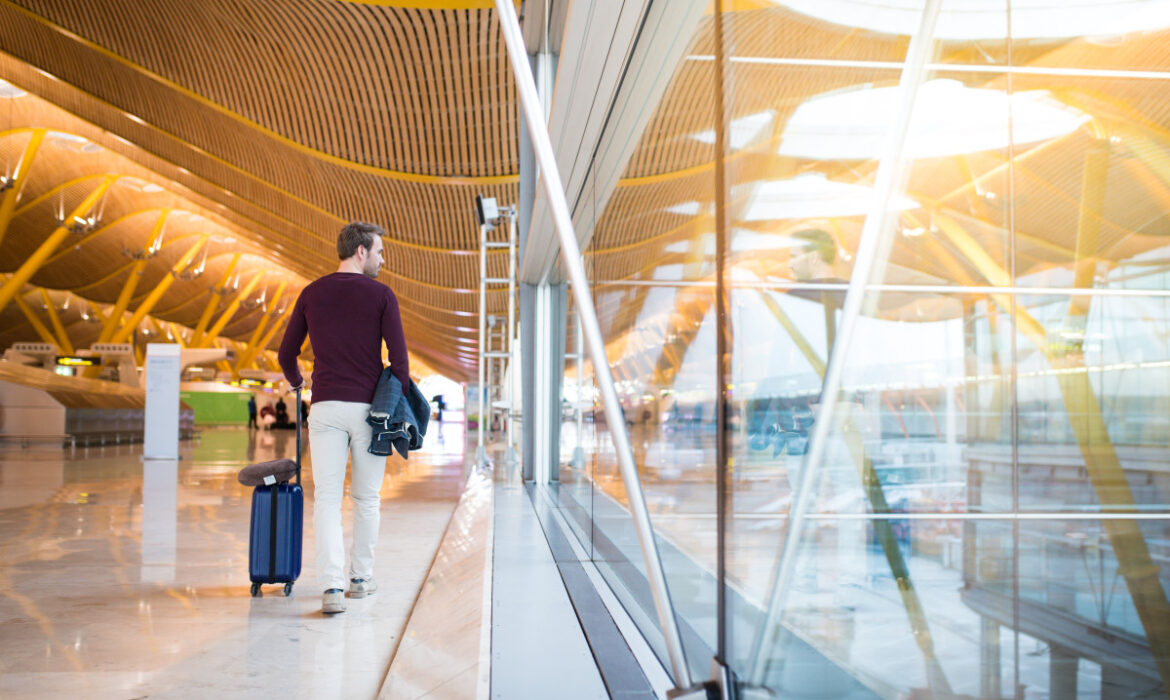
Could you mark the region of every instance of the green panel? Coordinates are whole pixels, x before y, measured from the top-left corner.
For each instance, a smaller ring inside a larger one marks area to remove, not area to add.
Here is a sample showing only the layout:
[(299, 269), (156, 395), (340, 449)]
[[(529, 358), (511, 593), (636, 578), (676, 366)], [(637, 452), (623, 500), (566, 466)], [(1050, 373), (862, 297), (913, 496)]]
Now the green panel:
[(248, 412), (247, 407), (249, 394), (245, 393), (213, 392), (191, 392), (185, 391), (180, 394), (181, 400), (189, 405), (194, 411), (196, 425), (239, 425), (246, 426), (248, 422)]

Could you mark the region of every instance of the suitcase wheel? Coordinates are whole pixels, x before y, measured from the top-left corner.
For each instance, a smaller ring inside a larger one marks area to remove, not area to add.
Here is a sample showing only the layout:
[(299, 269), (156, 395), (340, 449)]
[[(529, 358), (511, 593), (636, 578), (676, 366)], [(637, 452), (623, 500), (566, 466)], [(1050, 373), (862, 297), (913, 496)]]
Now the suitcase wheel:
[(251, 586), (251, 597), (261, 597), (261, 584), (257, 582), (253, 582)]
[(283, 592), (285, 597), (289, 597), (291, 595), (293, 587), (293, 582), (289, 582), (284, 584)]

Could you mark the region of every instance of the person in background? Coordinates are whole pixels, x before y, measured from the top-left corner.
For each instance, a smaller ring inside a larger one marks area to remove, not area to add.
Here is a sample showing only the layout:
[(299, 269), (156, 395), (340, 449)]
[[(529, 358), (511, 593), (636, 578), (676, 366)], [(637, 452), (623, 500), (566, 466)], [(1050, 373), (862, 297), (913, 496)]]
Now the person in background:
[(272, 429), (276, 422), (276, 413), (272, 404), (268, 403), (259, 409), (259, 425), (266, 429)]
[(249, 417), (248, 426), (249, 429), (258, 429), (257, 418), (257, 406), (254, 395), (250, 394), (248, 402), (248, 413)]
[(276, 417), (276, 428), (287, 428), (289, 425), (289, 416), (287, 411), (287, 407), (284, 401), (283, 397), (279, 397), (275, 405)]

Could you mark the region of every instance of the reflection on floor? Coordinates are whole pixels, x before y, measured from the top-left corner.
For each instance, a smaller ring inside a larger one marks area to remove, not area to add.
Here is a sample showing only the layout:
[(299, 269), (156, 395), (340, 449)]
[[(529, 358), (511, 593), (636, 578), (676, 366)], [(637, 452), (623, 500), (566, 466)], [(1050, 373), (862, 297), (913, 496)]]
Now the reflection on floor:
[[(292, 431), (254, 432), (232, 429), (206, 429), (199, 440), (181, 445), (182, 461), (175, 463), (141, 462), (141, 445), (70, 450), (42, 447), (0, 449), (0, 693), (0, 697), (243, 697), (248, 696), (371, 697), (376, 693), (399, 635), (465, 482), (463, 429), (455, 422), (430, 432), (423, 450), (406, 461), (390, 458), (382, 491), (382, 528), (376, 570), (379, 592), (370, 599), (349, 601), (348, 613), (328, 619), (320, 615), (320, 589), (315, 580), (312, 529), (312, 469), (306, 453), (306, 506), (304, 568), (291, 599), (269, 585), (263, 598), (250, 599), (247, 561), (250, 490), (237, 484), (235, 474), (246, 463), (293, 455), (296, 437)], [(349, 540), (350, 507), (347, 501), (345, 519)]]

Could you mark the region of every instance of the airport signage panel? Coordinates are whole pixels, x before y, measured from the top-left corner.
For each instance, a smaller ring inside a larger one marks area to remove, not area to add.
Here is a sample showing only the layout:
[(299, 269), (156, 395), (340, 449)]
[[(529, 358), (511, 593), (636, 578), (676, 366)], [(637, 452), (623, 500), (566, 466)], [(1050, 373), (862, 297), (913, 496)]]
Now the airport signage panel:
[(96, 366), (100, 365), (100, 358), (88, 356), (56, 356), (56, 363), (58, 366), (75, 367), (83, 367)]

